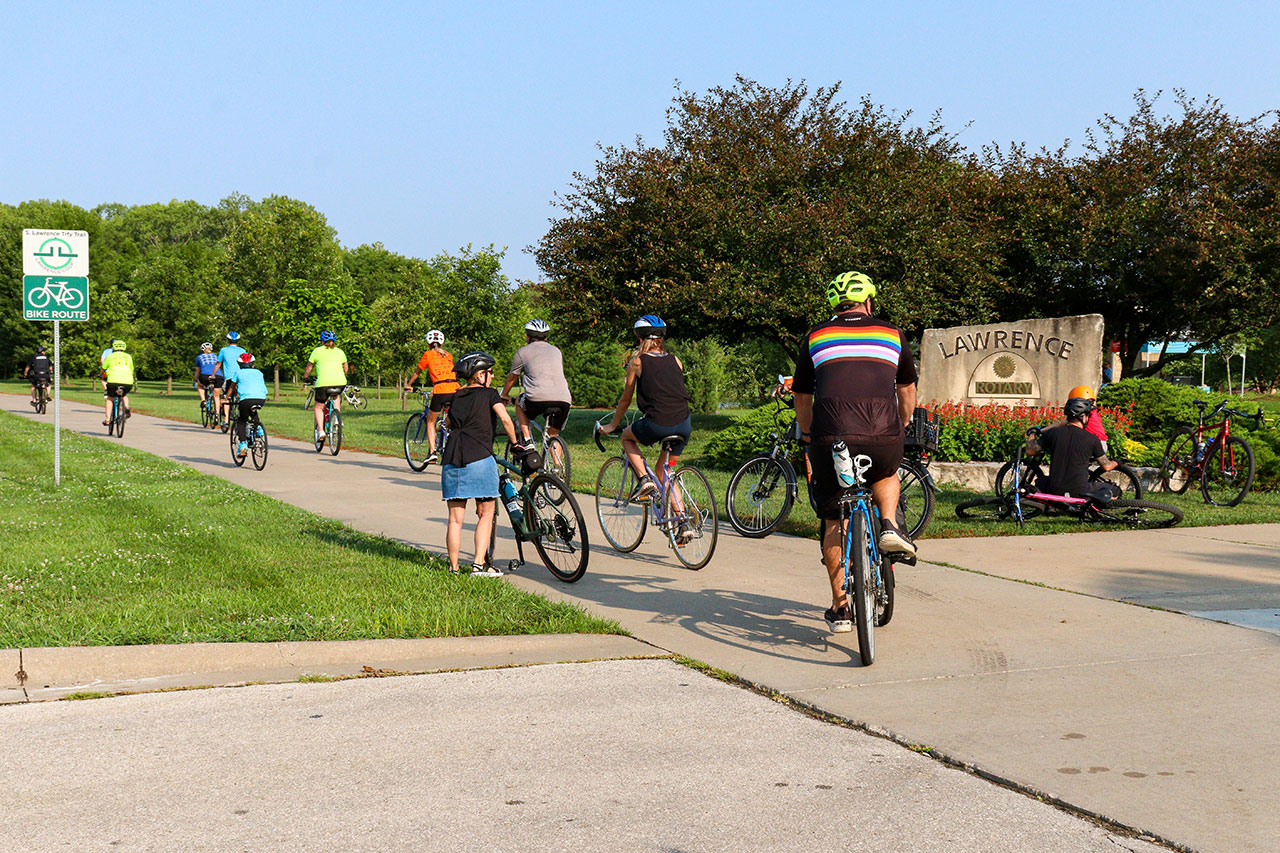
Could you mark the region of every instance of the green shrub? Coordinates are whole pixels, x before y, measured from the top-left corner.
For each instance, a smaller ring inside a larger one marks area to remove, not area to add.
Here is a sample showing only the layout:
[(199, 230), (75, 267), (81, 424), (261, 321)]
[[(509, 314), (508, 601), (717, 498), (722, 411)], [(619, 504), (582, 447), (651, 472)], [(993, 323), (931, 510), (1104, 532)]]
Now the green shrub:
[(625, 377), (625, 350), (613, 340), (583, 340), (566, 344), (562, 347), (565, 375), (576, 406), (603, 408), (614, 406), (621, 394)]
[(1229, 399), (1227, 395), (1203, 391), (1197, 387), (1175, 385), (1157, 378), (1146, 377), (1126, 379), (1103, 388), (1099, 394), (1099, 405), (1129, 411), (1132, 420), (1131, 437), (1150, 446), (1159, 444), (1162, 452), (1164, 445), (1177, 424), (1196, 424), (1199, 410), (1192, 404), (1194, 400), (1207, 400), (1213, 405), (1224, 399)]
[(723, 345), (710, 337), (688, 341), (672, 341), (668, 349), (679, 357), (684, 369), (685, 383), (690, 395), (690, 408), (694, 413), (713, 414), (718, 410), (727, 382), (730, 358), (729, 353)]
[[(791, 423), (795, 414), (789, 409), (783, 409), (780, 415), (778, 403), (769, 403), (737, 416), (731, 425), (715, 433), (704, 445), (703, 462), (709, 466), (731, 471), (756, 452), (770, 450), (774, 444), (771, 433), (779, 430), (779, 423), (783, 432)], [(777, 424), (773, 417), (778, 414)]]

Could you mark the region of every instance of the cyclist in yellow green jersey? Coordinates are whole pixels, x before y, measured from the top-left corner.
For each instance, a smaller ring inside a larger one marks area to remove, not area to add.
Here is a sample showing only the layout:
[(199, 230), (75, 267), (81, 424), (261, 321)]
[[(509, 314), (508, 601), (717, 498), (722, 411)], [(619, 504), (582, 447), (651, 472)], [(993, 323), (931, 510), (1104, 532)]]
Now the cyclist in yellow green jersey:
[(321, 441), (324, 435), (323, 422), (323, 414), (326, 402), (332, 397), (336, 409), (340, 411), (341, 395), (347, 383), (347, 374), (349, 367), (345, 353), (336, 346), (336, 334), (330, 330), (324, 330), (320, 334), (321, 345), (313, 350), (308, 359), (303, 378), (304, 382), (308, 379), (314, 369), (316, 374), (314, 415), (315, 419), (315, 441)]
[(105, 383), (104, 404), (104, 426), (110, 426), (112, 397), (121, 396), (126, 418), (129, 417), (129, 402), (128, 393), (135, 383), (135, 377), (133, 360), (127, 349), (125, 341), (117, 339), (112, 341), (111, 348), (112, 352), (102, 360), (102, 377)]

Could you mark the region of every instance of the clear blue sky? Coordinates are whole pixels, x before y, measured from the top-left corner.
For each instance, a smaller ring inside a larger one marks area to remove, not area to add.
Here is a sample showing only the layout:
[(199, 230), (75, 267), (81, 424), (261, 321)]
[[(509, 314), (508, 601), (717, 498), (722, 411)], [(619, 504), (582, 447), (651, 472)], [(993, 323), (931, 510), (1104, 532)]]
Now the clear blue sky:
[(1104, 111), (1127, 116), (1137, 88), (1216, 96), (1237, 116), (1280, 108), (1280, 11), (1268, 2), (1079, 2), (1053, 5), (1024, 2), (663, 3), (302, 3), (28, 3), (0, 0), (4, 44), (0, 51), (0, 202), (57, 197), (88, 207), (104, 202), (136, 204), (187, 198), (211, 205), (230, 193), (291, 195), (317, 206), (348, 247), (376, 241), (401, 254), (426, 257), (468, 244), (508, 246), (506, 273), (517, 280), (539, 277), (533, 258), (523, 251), (545, 232), (555, 193), (564, 190), (574, 171), (592, 171), (597, 145), (659, 140), (676, 83), (695, 92), (732, 83), (735, 72), (771, 85), (804, 78), (813, 87), (841, 82), (848, 101), (868, 93), (878, 104), (925, 119), (936, 109), (971, 150), (994, 140), (1052, 147), (1082, 135)]

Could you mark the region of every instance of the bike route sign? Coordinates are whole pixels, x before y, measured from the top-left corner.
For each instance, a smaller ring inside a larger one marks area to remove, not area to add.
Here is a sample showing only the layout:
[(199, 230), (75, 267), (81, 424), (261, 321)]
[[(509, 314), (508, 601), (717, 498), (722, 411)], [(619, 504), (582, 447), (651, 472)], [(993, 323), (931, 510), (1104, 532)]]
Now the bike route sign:
[(88, 235), (87, 231), (47, 229), (23, 229), (23, 314), (25, 320), (40, 321), (66, 320), (71, 321), (87, 321), (89, 317), (89, 292), (88, 288), (89, 258)]
[(88, 277), (60, 276), (24, 276), (23, 283), (23, 318), (30, 321), (50, 321), (54, 320), (77, 321), (87, 321), (89, 317), (88, 292)]

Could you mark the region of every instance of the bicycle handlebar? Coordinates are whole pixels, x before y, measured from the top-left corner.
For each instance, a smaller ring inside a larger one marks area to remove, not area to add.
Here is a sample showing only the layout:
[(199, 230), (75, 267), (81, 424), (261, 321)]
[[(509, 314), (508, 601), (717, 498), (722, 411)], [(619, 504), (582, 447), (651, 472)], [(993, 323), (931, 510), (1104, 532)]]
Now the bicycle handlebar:
[(608, 452), (601, 440), (601, 426), (598, 421), (593, 428), (593, 438), (594, 442), (601, 452), (606, 453)]

